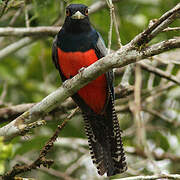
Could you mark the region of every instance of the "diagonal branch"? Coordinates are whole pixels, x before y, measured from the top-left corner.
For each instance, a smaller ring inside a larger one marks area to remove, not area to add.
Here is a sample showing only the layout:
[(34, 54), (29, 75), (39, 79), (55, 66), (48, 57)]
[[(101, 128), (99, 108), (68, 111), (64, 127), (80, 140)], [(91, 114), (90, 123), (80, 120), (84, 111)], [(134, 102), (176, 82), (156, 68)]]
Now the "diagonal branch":
[[(78, 74), (72, 78), (63, 83), (63, 85), (54, 92), (52, 93), (23, 114), (10, 123), (0, 129), (0, 136), (4, 136), (4, 140), (10, 140), (19, 134), (20, 130), (21, 130), (25, 127), (27, 123), (30, 123), (36, 121), (40, 118), (43, 118), (44, 115), (52, 110), (56, 107), (67, 98), (71, 96), (75, 93), (81, 88), (88, 84), (91, 81), (95, 79), (102, 74), (113, 68), (118, 67), (123, 67), (131, 63), (134, 63), (143, 59), (163, 52), (172, 49), (176, 48), (180, 48), (180, 38), (167, 40), (153, 45), (149, 47), (139, 48), (141, 47), (137, 48), (137, 44), (133, 42), (140, 42), (144, 41), (144, 36), (138, 34), (131, 42), (115, 52), (107, 55), (106, 57), (102, 58), (95, 63), (88, 67)], [(171, 14), (170, 16), (177, 13), (177, 9), (180, 10), (180, 2), (177, 6), (165, 14), (168, 18), (167, 14)], [(151, 31), (147, 29), (146, 31), (146, 36), (152, 32), (156, 28), (157, 30), (158, 26), (163, 31), (161, 24), (157, 24), (153, 29), (151, 26)], [(162, 26), (165, 28), (169, 25), (168, 23)], [(158, 20), (163, 23), (162, 18), (164, 15)], [(176, 17), (173, 16), (175, 21)]]
[(143, 62), (139, 62), (138, 64), (140, 64), (142, 68), (161, 77), (169, 80), (173, 82), (178, 84), (179, 86), (180, 84), (180, 79), (179, 79), (175, 76), (170, 73), (168, 73), (160, 69), (147, 64)]
[(11, 53), (15, 52), (23, 47), (32, 43), (35, 41), (35, 38), (32, 38), (26, 37), (24, 38), (23, 38), (4, 48), (5, 49), (0, 50), (0, 60), (3, 59), (3, 58)]
[(178, 3), (175, 7), (170, 10), (163, 15), (151, 25), (144, 31), (137, 36), (136, 37), (136, 38), (132, 40), (134, 42), (131, 42), (135, 45), (141, 46), (143, 44), (148, 42), (154, 38), (157, 34), (161, 32), (170, 24), (177, 18), (179, 17), (180, 11), (180, 3)]

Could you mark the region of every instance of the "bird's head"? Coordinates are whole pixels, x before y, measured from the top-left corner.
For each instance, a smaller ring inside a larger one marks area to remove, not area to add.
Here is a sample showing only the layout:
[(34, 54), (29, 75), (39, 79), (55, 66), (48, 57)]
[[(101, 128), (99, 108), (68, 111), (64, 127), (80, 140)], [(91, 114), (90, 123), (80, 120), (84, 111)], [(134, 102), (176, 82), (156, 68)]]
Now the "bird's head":
[(86, 31), (86, 32), (90, 30), (91, 28), (89, 19), (88, 14), (88, 7), (86, 5), (80, 4), (70, 4), (70, 5), (66, 7), (66, 18), (63, 26), (66, 30), (66, 31), (74, 33), (80, 33)]
[(66, 18), (70, 18), (74, 20), (81, 20), (87, 17), (88, 17), (88, 7), (86, 5), (80, 4), (69, 4), (71, 5), (67, 6), (66, 11)]

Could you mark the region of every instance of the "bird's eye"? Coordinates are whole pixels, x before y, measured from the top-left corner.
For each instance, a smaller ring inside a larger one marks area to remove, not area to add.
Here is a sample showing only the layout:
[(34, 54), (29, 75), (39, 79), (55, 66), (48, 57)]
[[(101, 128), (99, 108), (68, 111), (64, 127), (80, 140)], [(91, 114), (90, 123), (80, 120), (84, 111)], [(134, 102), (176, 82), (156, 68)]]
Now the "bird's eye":
[(87, 17), (88, 13), (88, 9), (85, 10), (85, 14)]
[(66, 16), (70, 16), (70, 10), (68, 9), (66, 9)]

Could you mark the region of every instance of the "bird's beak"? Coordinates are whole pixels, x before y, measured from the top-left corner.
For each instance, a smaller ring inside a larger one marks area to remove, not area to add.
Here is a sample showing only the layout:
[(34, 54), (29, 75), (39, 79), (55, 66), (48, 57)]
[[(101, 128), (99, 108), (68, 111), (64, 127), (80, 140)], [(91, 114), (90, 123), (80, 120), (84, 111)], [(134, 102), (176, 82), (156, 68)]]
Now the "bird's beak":
[(70, 17), (73, 19), (81, 19), (85, 18), (85, 14), (84, 16), (80, 11), (78, 11)]

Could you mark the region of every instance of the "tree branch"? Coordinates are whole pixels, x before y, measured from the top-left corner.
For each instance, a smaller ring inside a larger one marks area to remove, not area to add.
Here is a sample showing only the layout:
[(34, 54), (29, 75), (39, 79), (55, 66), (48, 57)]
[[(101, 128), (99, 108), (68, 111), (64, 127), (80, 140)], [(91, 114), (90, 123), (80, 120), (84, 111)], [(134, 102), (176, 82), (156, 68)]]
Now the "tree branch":
[(22, 28), (18, 28), (10, 27), (0, 28), (0, 36), (55, 36), (59, 31), (61, 27), (51, 26), (42, 26), (40, 27), (34, 27)]
[(12, 44), (8, 46), (1, 50), (0, 51), (0, 60), (11, 53), (12, 53), (27, 45), (32, 43), (32, 41), (33, 43), (35, 39), (27, 37), (20, 39), (19, 41), (15, 42)]
[(176, 31), (180, 31), (180, 27), (169, 27), (165, 29), (164, 28), (163, 32)]
[(179, 86), (180, 84), (180, 79), (179, 79), (175, 76), (170, 73), (168, 73), (160, 69), (147, 64), (143, 62), (139, 62), (138, 64), (140, 64), (142, 68), (161, 77), (169, 80), (173, 82), (178, 84)]
[(30, 103), (26, 104), (22, 104), (13, 106), (6, 107), (4, 108), (0, 108), (0, 122), (4, 122), (14, 117), (16, 117), (16, 116), (21, 114), (31, 108), (35, 103)]
[(123, 180), (149, 180), (164, 179), (169, 179), (173, 180), (171, 179), (179, 180), (180, 179), (180, 175), (176, 174), (159, 174), (161, 175), (146, 176), (138, 176), (123, 178), (120, 179)]

